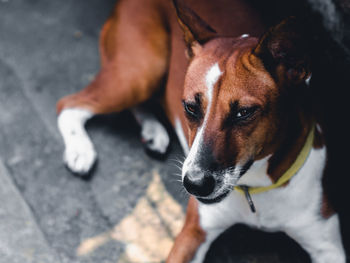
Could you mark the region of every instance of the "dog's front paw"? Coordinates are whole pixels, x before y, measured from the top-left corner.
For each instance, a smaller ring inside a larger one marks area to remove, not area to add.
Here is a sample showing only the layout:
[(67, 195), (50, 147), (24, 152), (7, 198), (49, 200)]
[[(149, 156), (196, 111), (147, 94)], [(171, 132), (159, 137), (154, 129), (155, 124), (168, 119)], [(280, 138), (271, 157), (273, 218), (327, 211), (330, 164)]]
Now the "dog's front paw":
[(161, 154), (161, 155), (165, 154), (168, 148), (170, 141), (169, 135), (168, 134), (166, 130), (162, 124), (155, 120), (147, 120), (142, 124), (141, 137), (142, 137), (142, 141), (147, 149), (152, 152), (157, 154)]
[(65, 148), (64, 156), (63, 157), (65, 165), (75, 174), (81, 176), (87, 176), (92, 169), (96, 161), (97, 155), (94, 149), (93, 143), (91, 141), (84, 127), (85, 122), (94, 115), (90, 111), (83, 109), (75, 108), (70, 109), (64, 109), (58, 117), (58, 127), (64, 140)]
[(83, 139), (77, 140), (77, 141), (67, 146), (65, 150), (63, 158), (65, 164), (68, 168), (70, 170), (75, 174), (81, 176), (87, 176), (92, 169), (96, 161), (97, 157), (96, 152), (90, 141), (84, 141)]

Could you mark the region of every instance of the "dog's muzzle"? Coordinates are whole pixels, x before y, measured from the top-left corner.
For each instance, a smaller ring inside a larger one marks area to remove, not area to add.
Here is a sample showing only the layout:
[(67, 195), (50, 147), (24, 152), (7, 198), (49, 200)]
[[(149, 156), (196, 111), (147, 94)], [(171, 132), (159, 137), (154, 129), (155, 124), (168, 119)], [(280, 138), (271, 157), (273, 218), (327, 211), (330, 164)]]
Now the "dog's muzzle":
[(183, 184), (186, 190), (191, 194), (198, 197), (204, 197), (208, 196), (213, 193), (213, 192), (215, 188), (215, 180), (213, 176), (211, 174), (200, 171), (195, 170), (191, 171), (187, 171), (183, 179)]

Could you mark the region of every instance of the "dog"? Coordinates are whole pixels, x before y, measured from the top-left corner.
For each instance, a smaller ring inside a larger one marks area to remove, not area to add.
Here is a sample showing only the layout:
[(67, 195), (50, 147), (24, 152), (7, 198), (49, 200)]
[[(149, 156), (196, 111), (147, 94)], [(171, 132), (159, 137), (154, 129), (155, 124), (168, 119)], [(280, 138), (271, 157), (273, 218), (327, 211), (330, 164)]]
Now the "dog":
[(323, 137), (323, 131), (310, 105), (311, 96), (308, 87), (312, 71), (309, 64), (307, 43), (299, 32), (301, 25), (292, 17), (267, 31), (257, 12), (243, 0), (202, 1), (192, 0), (185, 4), (181, 1), (153, 0), (144, 0), (142, 5), (136, 0), (121, 0), (103, 27), (100, 38), (101, 69), (93, 82), (80, 92), (63, 98), (57, 104), (58, 126), (65, 143), (64, 162), (71, 171), (81, 176), (88, 174), (96, 161), (97, 155), (84, 127), (86, 121), (95, 115), (131, 109), (141, 127), (141, 135), (148, 149), (160, 153), (166, 153), (170, 140), (165, 128), (142, 104), (153, 96), (165, 82), (161, 101), (165, 112), (173, 126), (186, 155), (182, 170), (182, 183), (190, 195), (185, 223), (167, 259), (167, 263), (192, 262), (202, 262), (210, 245), (221, 233), (234, 224), (243, 223), (252, 227), (268, 231), (283, 231), (300, 244), (309, 254), (314, 263), (345, 262), (345, 254), (340, 235), (338, 215), (332, 208), (322, 187), (322, 181), (327, 160), (327, 150)]

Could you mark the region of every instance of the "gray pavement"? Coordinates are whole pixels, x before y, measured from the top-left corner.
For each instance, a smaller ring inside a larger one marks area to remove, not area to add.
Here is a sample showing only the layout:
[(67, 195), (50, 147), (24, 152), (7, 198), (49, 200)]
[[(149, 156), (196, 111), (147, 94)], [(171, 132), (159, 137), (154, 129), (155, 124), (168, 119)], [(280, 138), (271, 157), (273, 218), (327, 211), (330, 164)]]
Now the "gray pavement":
[[(178, 171), (173, 160), (183, 158), (178, 142), (174, 141), (170, 154), (165, 161), (158, 161), (146, 155), (139, 140), (139, 130), (129, 112), (97, 117), (88, 124), (88, 130), (95, 144), (99, 157), (98, 165), (91, 180), (86, 181), (71, 175), (65, 168), (62, 162), (63, 145), (56, 126), (55, 102), (61, 97), (83, 88), (93, 77), (99, 69), (98, 44), (98, 33), (114, 4), (113, 0), (91, 0), (87, 1), (1, 0), (0, 5), (0, 225), (0, 263), (33, 262), (121, 262), (128, 245), (119, 239), (103, 239), (106, 235), (128, 215), (132, 214), (148, 190), (155, 172), (159, 174), (167, 192), (184, 212), (187, 198), (176, 178)], [(307, 262), (307, 257), (293, 242), (282, 235), (269, 235), (249, 230), (243, 227), (237, 227), (220, 237), (209, 253), (207, 262)], [(77, 251), (83, 241), (89, 240), (92, 236), (104, 241), (87, 255), (80, 255)]]
[(11, 180), (11, 176), (1, 161), (0, 163), (0, 199), (2, 204), (0, 211), (0, 256), (2, 262), (12, 262), (16, 263), (27, 262), (59, 262), (58, 256), (56, 254), (50, 247), (46, 240), (44, 235), (36, 222), (35, 218), (27, 204), (22, 197), (20, 193)]

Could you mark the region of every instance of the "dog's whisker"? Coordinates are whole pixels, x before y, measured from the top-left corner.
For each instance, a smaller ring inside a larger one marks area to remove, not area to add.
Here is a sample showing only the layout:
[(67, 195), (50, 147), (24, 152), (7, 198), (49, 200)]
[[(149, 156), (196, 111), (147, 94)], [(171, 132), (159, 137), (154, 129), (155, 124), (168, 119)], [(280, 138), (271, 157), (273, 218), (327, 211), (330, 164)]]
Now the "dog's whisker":
[(182, 174), (178, 173), (174, 173), (172, 174), (178, 177), (182, 177)]
[(183, 162), (179, 160), (175, 159), (170, 159), (170, 161), (172, 161), (178, 164), (183, 165)]
[(172, 165), (180, 170), (182, 170), (182, 167), (179, 166), (175, 164)]
[(180, 187), (182, 188), (179, 188), (179, 194), (180, 194), (182, 198), (186, 198), (189, 194), (188, 193), (184, 187)]
[(170, 182), (175, 183), (180, 182), (182, 185), (182, 180), (174, 179), (172, 180), (170, 180)]
[(186, 198), (190, 195), (183, 187), (182, 189), (182, 194), (184, 198)]
[(177, 161), (183, 163), (185, 159), (184, 156), (181, 156), (183, 159), (182, 161), (180, 158), (180, 156), (176, 156), (174, 157), (176, 158), (172, 158), (172, 160)]

